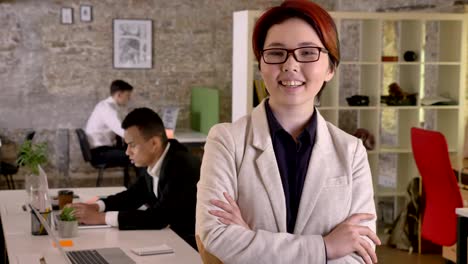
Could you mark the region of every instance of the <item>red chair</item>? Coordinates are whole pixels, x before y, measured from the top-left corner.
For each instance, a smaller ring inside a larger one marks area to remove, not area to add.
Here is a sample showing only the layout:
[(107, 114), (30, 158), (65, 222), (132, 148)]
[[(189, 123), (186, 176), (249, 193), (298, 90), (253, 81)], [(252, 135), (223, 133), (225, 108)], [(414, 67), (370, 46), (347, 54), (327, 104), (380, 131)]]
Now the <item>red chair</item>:
[(439, 132), (415, 128), (411, 128), (411, 136), (412, 148), (415, 161), (422, 179), (423, 193), (425, 200), (425, 204), (423, 209), (422, 228), (421, 234), (423, 238), (428, 240), (438, 245), (447, 246), (451, 246), (456, 242), (457, 236), (457, 217), (455, 212), (455, 208), (463, 207), (463, 204), (457, 180), (452, 168), (448, 152), (447, 144), (444, 135)]

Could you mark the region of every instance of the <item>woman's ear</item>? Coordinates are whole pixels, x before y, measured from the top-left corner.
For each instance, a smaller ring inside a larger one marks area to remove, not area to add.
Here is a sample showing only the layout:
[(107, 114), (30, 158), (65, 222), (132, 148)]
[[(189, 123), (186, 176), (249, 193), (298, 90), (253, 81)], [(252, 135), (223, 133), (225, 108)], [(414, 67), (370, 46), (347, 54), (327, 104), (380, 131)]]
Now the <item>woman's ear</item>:
[(335, 73), (336, 69), (335, 64), (334, 66), (331, 62), (328, 68), (327, 67), (327, 72), (325, 78), (325, 82), (329, 82), (333, 77)]

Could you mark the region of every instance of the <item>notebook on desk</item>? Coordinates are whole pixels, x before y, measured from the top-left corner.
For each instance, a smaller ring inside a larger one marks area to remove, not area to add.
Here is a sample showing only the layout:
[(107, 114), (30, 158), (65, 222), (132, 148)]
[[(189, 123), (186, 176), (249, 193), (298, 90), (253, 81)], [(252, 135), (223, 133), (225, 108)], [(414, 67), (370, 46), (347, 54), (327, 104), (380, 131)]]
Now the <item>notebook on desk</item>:
[(44, 227), (48, 233), (49, 237), (54, 242), (60, 253), (68, 264), (132, 264), (136, 263), (118, 247), (110, 248), (102, 248), (82, 250), (65, 251), (61, 245), (58, 238), (55, 233), (49, 225), (36, 209), (30, 204), (28, 204), (29, 207), (34, 214), (40, 222)]

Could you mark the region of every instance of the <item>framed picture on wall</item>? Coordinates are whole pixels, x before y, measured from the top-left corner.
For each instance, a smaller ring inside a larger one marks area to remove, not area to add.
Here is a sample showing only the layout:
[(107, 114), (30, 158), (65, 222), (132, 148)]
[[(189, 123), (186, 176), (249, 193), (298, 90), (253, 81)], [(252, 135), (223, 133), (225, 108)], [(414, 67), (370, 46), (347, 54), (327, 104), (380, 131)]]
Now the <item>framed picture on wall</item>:
[(152, 20), (114, 19), (113, 24), (113, 64), (114, 68), (133, 69), (141, 69), (152, 68)]
[(91, 22), (92, 20), (92, 7), (89, 5), (81, 5), (80, 8), (80, 20), (83, 22)]
[(73, 22), (73, 9), (69, 7), (62, 7), (61, 10), (61, 23), (64, 24), (72, 24)]

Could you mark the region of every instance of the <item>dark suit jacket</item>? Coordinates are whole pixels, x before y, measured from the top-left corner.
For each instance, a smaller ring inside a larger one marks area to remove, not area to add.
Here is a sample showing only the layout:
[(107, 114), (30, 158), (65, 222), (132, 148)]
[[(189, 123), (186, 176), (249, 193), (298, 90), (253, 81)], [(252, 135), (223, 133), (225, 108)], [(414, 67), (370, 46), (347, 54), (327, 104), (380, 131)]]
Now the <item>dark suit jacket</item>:
[[(196, 196), (197, 190), (196, 185), (199, 179), (200, 169), (200, 161), (189, 153), (186, 147), (181, 144), (176, 140), (170, 139), (170, 147), (162, 163), (157, 192), (158, 192), (158, 198), (154, 195), (153, 188), (153, 179), (146, 172), (138, 178), (136, 183), (132, 185), (126, 190), (117, 194), (110, 196), (102, 200), (105, 204), (106, 211), (119, 211), (118, 220), (120, 230), (151, 229), (161, 229), (169, 225), (175, 232), (196, 249), (195, 236), (195, 218)], [(148, 209), (144, 211), (136, 209), (143, 205), (147, 205)]]

